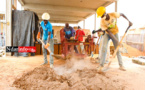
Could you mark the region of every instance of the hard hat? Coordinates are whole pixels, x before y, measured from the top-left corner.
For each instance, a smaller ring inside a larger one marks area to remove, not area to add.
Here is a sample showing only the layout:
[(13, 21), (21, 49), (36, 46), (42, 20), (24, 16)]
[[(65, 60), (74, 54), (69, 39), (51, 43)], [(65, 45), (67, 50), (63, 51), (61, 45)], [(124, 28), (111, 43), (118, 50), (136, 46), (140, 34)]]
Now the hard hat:
[(49, 20), (50, 19), (50, 15), (47, 13), (43, 13), (42, 18), (44, 20)]
[(101, 17), (106, 11), (105, 7), (102, 6), (98, 8), (96, 12), (97, 13), (97, 17)]

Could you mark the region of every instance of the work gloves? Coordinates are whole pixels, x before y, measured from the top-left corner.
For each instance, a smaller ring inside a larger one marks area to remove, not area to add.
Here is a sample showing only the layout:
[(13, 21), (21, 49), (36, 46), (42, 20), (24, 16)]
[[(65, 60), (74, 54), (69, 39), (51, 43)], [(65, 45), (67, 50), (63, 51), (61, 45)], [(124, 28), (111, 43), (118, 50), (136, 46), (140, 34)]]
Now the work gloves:
[(94, 31), (93, 29), (92, 34), (96, 33), (95, 29)]
[(48, 43), (43, 47), (46, 49), (51, 45)]
[(102, 29), (97, 29), (99, 30), (93, 30), (92, 33), (93, 34), (97, 32), (102, 32)]

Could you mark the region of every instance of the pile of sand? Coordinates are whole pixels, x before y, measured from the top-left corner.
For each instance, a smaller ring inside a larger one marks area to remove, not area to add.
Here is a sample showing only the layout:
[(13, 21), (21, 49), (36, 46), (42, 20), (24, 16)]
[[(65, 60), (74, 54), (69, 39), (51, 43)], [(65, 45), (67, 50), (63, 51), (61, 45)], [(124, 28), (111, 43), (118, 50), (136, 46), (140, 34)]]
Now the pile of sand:
[(127, 49), (128, 53), (124, 53), (122, 54), (123, 56), (132, 57), (145, 56), (145, 52), (141, 52), (141, 51), (126, 44), (123, 44), (126, 49)]
[(108, 73), (101, 75), (103, 74), (98, 74), (96, 69), (91, 67), (90, 63), (89, 62), (84, 60), (82, 60), (75, 62), (76, 61), (71, 62), (71, 64), (66, 63), (64, 66), (57, 67), (53, 69), (43, 66), (36, 68), (32, 71), (24, 75), (20, 78), (14, 81), (13, 86), (20, 89), (29, 90), (67, 90), (75, 90), (73, 89), (82, 90), (122, 90), (126, 89), (125, 85), (125, 81), (121, 80), (119, 80), (117, 75), (112, 77), (110, 73), (110, 76)]

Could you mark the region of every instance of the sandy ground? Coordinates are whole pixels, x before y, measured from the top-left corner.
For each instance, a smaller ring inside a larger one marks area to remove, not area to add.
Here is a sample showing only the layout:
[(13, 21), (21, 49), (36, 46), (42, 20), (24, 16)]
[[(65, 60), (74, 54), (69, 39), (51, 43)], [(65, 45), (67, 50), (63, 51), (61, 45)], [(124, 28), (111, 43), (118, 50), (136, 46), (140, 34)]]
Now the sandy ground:
[[(107, 90), (145, 90), (145, 66), (143, 66), (132, 63), (131, 59), (126, 57), (123, 57), (124, 63), (125, 68), (126, 67), (127, 71), (120, 71), (118, 68), (118, 63), (116, 59), (114, 59), (114, 60), (110, 67), (110, 70), (108, 71), (104, 74), (98, 74), (96, 70), (97, 64), (95, 63), (90, 62), (90, 60), (86, 58), (85, 60), (81, 60), (69, 65), (68, 64), (69, 61), (66, 62), (62, 60), (54, 60), (54, 70), (50, 69), (49, 66), (50, 65), (40, 66), (40, 64), (43, 63), (43, 56), (37, 56), (33, 57), (10, 57), (0, 58), (0, 90), (6, 90), (27, 89), (31, 89), (36, 90), (41, 89), (53, 89), (58, 90), (62, 89), (65, 90), (72, 89), (77, 88), (75, 89), (94, 90), (98, 89)], [(71, 68), (68, 66), (73, 65)]]

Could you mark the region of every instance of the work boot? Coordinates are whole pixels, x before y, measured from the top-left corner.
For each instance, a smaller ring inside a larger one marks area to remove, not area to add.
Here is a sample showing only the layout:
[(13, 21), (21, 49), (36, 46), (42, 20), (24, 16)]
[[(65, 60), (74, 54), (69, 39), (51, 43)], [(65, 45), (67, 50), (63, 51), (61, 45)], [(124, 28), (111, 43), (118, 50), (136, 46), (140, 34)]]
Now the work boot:
[(103, 66), (99, 66), (98, 68), (97, 66), (97, 72), (102, 72), (103, 68)]
[(50, 68), (53, 68), (53, 64), (50, 64)]
[(120, 66), (120, 68), (119, 69), (123, 71), (127, 71), (126, 70), (124, 66)]

